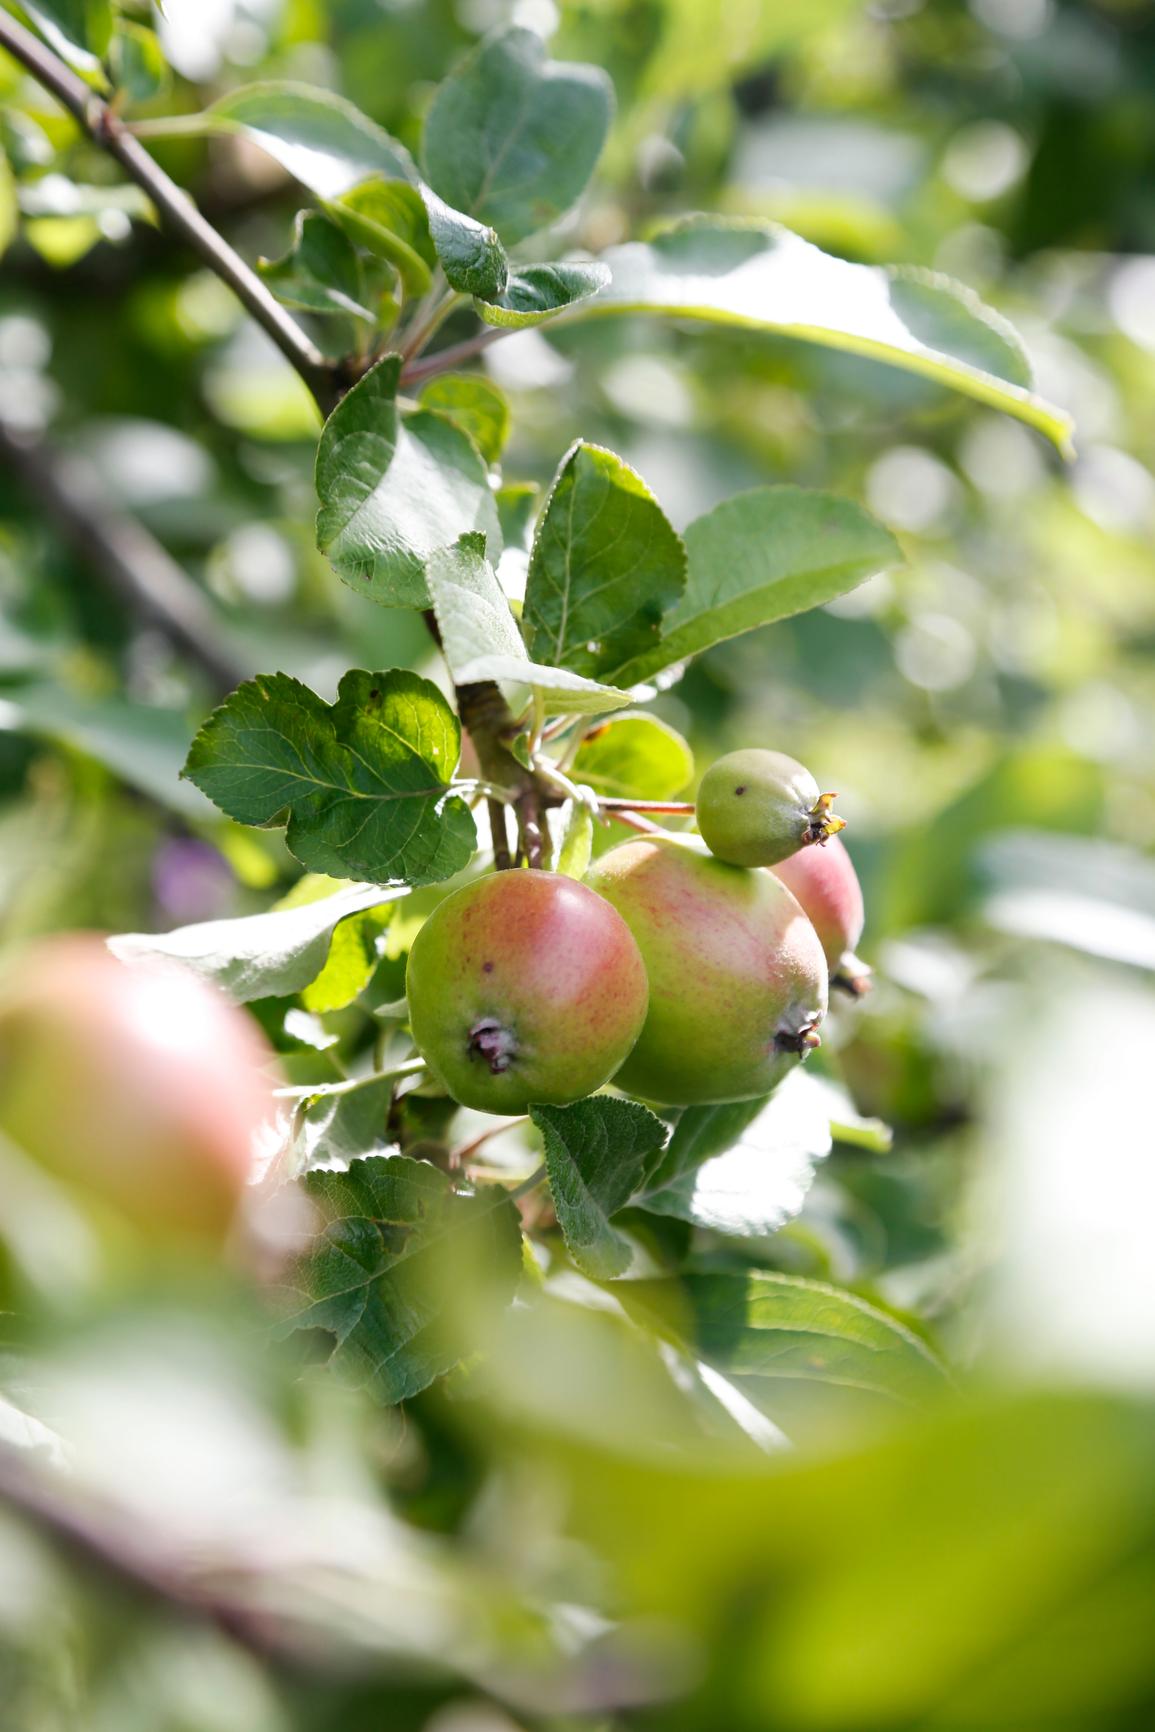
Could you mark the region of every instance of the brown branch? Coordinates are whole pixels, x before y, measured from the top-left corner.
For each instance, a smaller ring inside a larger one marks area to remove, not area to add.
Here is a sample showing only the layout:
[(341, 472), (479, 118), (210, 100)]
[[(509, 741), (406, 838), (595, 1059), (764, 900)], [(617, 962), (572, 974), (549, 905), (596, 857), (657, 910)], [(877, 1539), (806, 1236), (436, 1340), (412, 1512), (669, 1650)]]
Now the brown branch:
[(59, 529), (88, 567), (139, 617), (151, 623), (207, 675), (216, 695), (226, 695), (248, 672), (221, 642), (221, 631), (209, 602), (158, 540), (136, 520), (113, 509), (97, 477), (85, 464), (52, 450), (41, 438), (12, 427), (0, 418), (0, 459), (10, 465), (29, 494), (37, 500), (50, 524)]
[(686, 816), (695, 814), (696, 808), (693, 802), (656, 801), (628, 798), (598, 798), (598, 804), (601, 809), (615, 814), (623, 812), (657, 813)]
[(94, 1566), (132, 1590), (162, 1602), (184, 1616), (213, 1624), (261, 1658), (300, 1659), (296, 1646), (257, 1609), (200, 1584), (193, 1573), (141, 1542), (137, 1531), (126, 1523), (82, 1505), (72, 1484), (47, 1471), (29, 1467), (22, 1452), (0, 1444), (0, 1501), (39, 1529), (65, 1551), (83, 1563)]
[(487, 810), (493, 843), (494, 862), (496, 870), (509, 870), (513, 864), (509, 846), (505, 807), (500, 800), (488, 799)]
[(400, 380), (401, 386), (411, 386), (449, 370), (474, 357), (502, 337), (512, 334), (508, 328), (487, 327), (471, 337), (435, 352), (409, 361), (401, 371)]
[(131, 180), (143, 189), (165, 221), (233, 291), (251, 316), (259, 323), (309, 387), (324, 413), (329, 413), (340, 396), (339, 370), (330, 364), (252, 270), (198, 210), (186, 193), (163, 171), (113, 111), (72, 70), (28, 30), (5, 12), (0, 13), (0, 45), (60, 102), (87, 135), (118, 161)]

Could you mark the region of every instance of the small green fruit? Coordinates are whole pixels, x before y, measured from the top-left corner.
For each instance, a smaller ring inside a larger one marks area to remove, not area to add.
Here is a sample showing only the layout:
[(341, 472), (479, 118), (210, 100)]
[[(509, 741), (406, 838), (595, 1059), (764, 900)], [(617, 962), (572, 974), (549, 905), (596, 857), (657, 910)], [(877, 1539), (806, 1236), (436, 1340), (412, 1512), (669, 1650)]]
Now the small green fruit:
[(608, 1081), (627, 1057), (642, 1027), (647, 1009), (647, 979), (639, 950), (621, 916), (591, 889), (562, 875), (544, 871), (512, 870), (490, 874), (446, 897), (421, 928), (411, 950), (407, 972), (410, 1025), (419, 1051), (460, 1104), (496, 1114), (521, 1114), (532, 1104), (567, 1104), (588, 1095)]
[(721, 1102), (756, 1097), (770, 1092), (818, 1040), (817, 1031), (827, 1008), (827, 967), (818, 937), (793, 896), (770, 873), (745, 871), (719, 861), (685, 840), (646, 838), (624, 844), (603, 855), (588, 875), (588, 882), (621, 913), (638, 943), (650, 981), (650, 1008), (640, 1038), (614, 1081), (642, 1098), (668, 1104)]
[(797, 761), (782, 753), (756, 748), (731, 753), (717, 760), (703, 777), (696, 802), (699, 831), (714, 856), (730, 864), (747, 867), (772, 866), (809, 845), (826, 839), (845, 827), (844, 822), (829, 810), (835, 795), (821, 793), (812, 775)]
[(832, 837), (823, 846), (808, 848), (773, 867), (774, 874), (790, 889), (815, 927), (831, 972), (831, 983), (854, 996), (863, 996), (870, 988), (870, 968), (854, 954), (864, 927), (865, 914), (863, 896), (851, 858), (839, 836)]

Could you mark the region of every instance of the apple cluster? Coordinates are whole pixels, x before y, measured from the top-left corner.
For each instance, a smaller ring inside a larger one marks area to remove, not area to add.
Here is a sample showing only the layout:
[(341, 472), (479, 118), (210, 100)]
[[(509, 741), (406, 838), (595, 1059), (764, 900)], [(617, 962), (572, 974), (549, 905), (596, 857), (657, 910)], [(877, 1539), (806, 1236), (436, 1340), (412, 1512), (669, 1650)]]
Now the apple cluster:
[(594, 862), (583, 883), (547, 870), (492, 873), (446, 897), (417, 934), (408, 963), (407, 988), (413, 1037), (431, 1072), (461, 1104), (487, 1112), (516, 1115), (532, 1104), (569, 1104), (609, 1082), (661, 1106), (727, 1102), (767, 1095), (818, 1041), (832, 982), (856, 994), (865, 990), (867, 971), (853, 954), (863, 928), (863, 899), (853, 866), (837, 832), (845, 826), (806, 768), (781, 753), (753, 748), (719, 758), (702, 780), (696, 808), (699, 836), (655, 832), (616, 846)]

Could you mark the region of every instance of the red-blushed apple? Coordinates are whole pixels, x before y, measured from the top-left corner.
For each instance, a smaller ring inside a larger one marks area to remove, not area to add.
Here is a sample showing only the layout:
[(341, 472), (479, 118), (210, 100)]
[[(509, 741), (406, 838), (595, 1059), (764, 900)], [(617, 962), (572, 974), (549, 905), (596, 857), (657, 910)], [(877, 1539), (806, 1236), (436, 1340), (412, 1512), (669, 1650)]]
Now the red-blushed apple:
[(236, 1213), (250, 1170), (254, 1139), (273, 1113), (271, 1054), (254, 1022), (213, 987), (179, 967), (129, 966), (117, 960), (95, 934), (72, 934), (30, 944), (0, 981), (0, 1132), (24, 1154), (79, 1191), (89, 1194), (156, 1241), (222, 1241)]
[(644, 1029), (614, 1083), (644, 1099), (675, 1105), (739, 1100), (769, 1093), (817, 1041), (827, 1004), (827, 968), (817, 934), (795, 899), (770, 873), (729, 866), (684, 840), (654, 837), (625, 843), (599, 858), (586, 880), (621, 913), (636, 939), (650, 981), (650, 1006)]
[(854, 954), (863, 932), (865, 917), (863, 895), (852, 860), (840, 837), (835, 836), (820, 846), (808, 848), (773, 867), (774, 875), (787, 885), (814, 925), (828, 962), (832, 984), (858, 997), (869, 990), (871, 969)]
[(622, 916), (589, 888), (560, 874), (534, 870), (509, 870), (490, 874), (446, 897), (419, 931), (411, 950), (407, 972), (407, 990), (413, 1039), (435, 1075), (461, 1104), (496, 1114), (519, 1114), (531, 1104), (567, 1104), (594, 1092), (620, 1068), (642, 1027), (647, 1007), (647, 976), (636, 944)]

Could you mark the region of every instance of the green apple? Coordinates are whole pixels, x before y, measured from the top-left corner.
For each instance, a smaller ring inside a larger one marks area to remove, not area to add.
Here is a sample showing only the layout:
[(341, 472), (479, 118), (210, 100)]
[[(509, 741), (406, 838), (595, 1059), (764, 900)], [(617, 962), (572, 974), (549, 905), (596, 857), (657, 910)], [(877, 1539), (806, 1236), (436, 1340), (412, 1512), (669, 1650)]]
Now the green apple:
[(802, 764), (782, 753), (754, 748), (733, 752), (717, 760), (702, 778), (697, 799), (697, 819), (700, 833), (714, 856), (730, 864), (747, 867), (772, 866), (811, 844), (820, 843), (846, 826), (830, 809), (834, 795), (821, 793), (812, 775)]
[(772, 874), (727, 865), (687, 840), (655, 837), (628, 842), (603, 855), (588, 874), (588, 883), (620, 912), (637, 941), (650, 982), (650, 1006), (642, 1034), (614, 1080), (617, 1085), (646, 1099), (668, 1104), (720, 1102), (756, 1097), (770, 1092), (818, 1040), (817, 1031), (827, 1009), (827, 967), (818, 937), (796, 900)]

